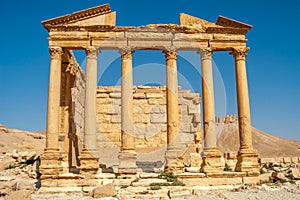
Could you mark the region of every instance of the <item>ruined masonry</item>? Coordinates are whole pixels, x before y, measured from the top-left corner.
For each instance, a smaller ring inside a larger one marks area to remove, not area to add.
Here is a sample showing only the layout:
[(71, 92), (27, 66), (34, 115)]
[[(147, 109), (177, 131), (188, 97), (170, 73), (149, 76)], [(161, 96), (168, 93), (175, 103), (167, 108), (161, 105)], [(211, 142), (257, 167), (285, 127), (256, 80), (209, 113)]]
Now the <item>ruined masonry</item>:
[[(116, 26), (116, 12), (111, 12), (109, 4), (92, 8), (41, 22), (49, 33), (50, 70), (47, 119), (46, 142), (45, 152), (41, 155), (40, 171), (42, 187), (39, 192), (59, 191), (66, 187), (71, 188), (72, 192), (86, 192), (104, 183), (113, 183), (118, 186), (131, 184), (137, 178), (147, 177), (146, 172), (166, 171), (175, 173), (182, 182), (189, 186), (233, 184), (257, 183), (259, 173), (258, 154), (252, 145), (251, 125), (246, 68), (246, 58), (248, 50), (245, 34), (250, 30), (251, 26), (222, 16), (214, 23), (185, 14), (180, 14), (180, 24), (154, 24), (138, 27)], [(233, 57), (235, 64), (240, 148), (235, 158), (237, 161), (233, 171), (224, 171), (225, 164), (221, 153), (216, 145), (216, 127), (213, 78), (212, 69), (212, 54), (216, 51), (228, 51)], [(166, 65), (166, 86), (133, 86), (132, 57), (135, 50), (160, 50), (165, 55)], [(200, 124), (200, 98), (198, 94), (194, 94), (178, 87), (177, 72), (177, 51), (194, 51), (200, 54), (202, 77), (202, 89), (203, 131)], [(102, 50), (119, 50), (122, 61), (120, 68), (122, 75), (121, 86), (97, 86), (97, 72), (98, 56)], [(86, 54), (86, 72), (82, 71), (71, 50), (84, 50)]]

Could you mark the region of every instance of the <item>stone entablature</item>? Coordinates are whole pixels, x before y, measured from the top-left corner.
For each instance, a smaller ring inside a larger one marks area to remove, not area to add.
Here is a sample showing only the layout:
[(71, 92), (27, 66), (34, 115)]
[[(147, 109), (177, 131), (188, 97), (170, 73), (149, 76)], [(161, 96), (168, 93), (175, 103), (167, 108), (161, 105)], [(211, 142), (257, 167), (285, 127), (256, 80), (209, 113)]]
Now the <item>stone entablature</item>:
[[(137, 152), (147, 152), (157, 150), (167, 146), (166, 103), (166, 86), (139, 86), (133, 88), (133, 118), (134, 126), (132, 135), (136, 138), (134, 144)], [(107, 142), (111, 142), (120, 147), (121, 143), (121, 87), (117, 86), (98, 86), (97, 95), (97, 119), (99, 131), (98, 132), (98, 147), (103, 146)], [(200, 98), (198, 93), (192, 93), (188, 90), (183, 90), (179, 89), (178, 91), (180, 124), (179, 134), (184, 147), (187, 147), (194, 142), (194, 138), (197, 136), (201, 137), (200, 110)], [(105, 135), (106, 140), (102, 139)]]
[[(110, 6), (107, 4), (75, 13), (65, 16), (56, 18), (42, 22), (44, 26), (49, 32), (49, 46), (62, 46), (73, 49), (85, 49), (94, 46), (103, 49), (119, 49), (123, 47), (129, 46), (135, 49), (154, 49), (163, 50), (172, 46), (179, 50), (197, 50), (200, 48), (209, 47), (215, 51), (220, 51), (245, 48), (247, 41), (245, 35), (253, 26), (246, 24), (221, 16), (220, 15), (216, 23), (213, 23), (184, 13), (180, 14), (180, 24), (152, 24), (137, 27), (131, 26), (116, 26), (116, 14), (110, 10)], [(92, 20), (96, 18), (100, 19)]]

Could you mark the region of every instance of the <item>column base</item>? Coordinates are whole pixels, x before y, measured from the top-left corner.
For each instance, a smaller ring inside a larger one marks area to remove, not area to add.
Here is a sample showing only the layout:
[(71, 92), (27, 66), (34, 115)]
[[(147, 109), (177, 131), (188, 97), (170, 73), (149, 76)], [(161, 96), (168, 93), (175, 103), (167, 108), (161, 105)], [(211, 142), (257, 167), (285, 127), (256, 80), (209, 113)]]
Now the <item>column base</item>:
[(221, 160), (222, 154), (217, 147), (214, 147), (210, 149), (205, 149), (202, 156), (202, 162), (200, 171), (203, 173), (221, 174), (224, 170), (224, 164)]
[(96, 152), (92, 150), (89, 150), (85, 148), (82, 151), (80, 156), (79, 157), (80, 163), (79, 170), (80, 174), (95, 174), (98, 172), (99, 168), (100, 164), (99, 166), (98, 158), (94, 155), (96, 155)]
[(236, 166), (235, 171), (240, 172), (247, 172), (249, 176), (250, 175), (253, 176), (261, 174), (260, 173), (260, 169), (258, 161), (258, 156), (259, 156), (257, 151), (251, 148), (249, 149), (240, 149), (237, 156), (237, 162)]
[(137, 156), (136, 152), (132, 150), (133, 151), (123, 151), (119, 152), (118, 158), (119, 160), (118, 173), (121, 174), (136, 174), (138, 170), (138, 168), (136, 164)]
[(165, 156), (166, 162), (165, 171), (169, 172), (173, 172), (174, 174), (178, 174), (183, 173), (185, 168), (183, 162), (182, 152), (180, 149), (176, 148), (168, 147), (167, 152), (166, 150)]
[(60, 151), (58, 150), (60, 149), (52, 149), (48, 148), (47, 150), (46, 148), (43, 154), (42, 153), (40, 157), (41, 163), (40, 161), (39, 171), (41, 174), (41, 179), (52, 178), (58, 178), (58, 177), (62, 172), (63, 174), (63, 167), (61, 166), (62, 156)]

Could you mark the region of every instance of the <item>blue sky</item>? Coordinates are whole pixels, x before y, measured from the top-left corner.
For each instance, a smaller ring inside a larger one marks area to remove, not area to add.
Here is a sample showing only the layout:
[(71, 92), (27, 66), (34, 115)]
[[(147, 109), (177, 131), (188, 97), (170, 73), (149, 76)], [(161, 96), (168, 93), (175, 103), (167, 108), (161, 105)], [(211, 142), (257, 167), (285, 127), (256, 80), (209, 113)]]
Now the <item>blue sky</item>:
[[(300, 1), (294, 0), (281, 1), (277, 0), (269, 1), (233, 1), (213, 0), (209, 1), (189, 0), (142, 1), (132, 0), (113, 0), (109, 1), (95, 0), (74, 1), (64, 0), (40, 1), (36, 0), (20, 1), (10, 0), (12, 1), (0, 1), (1, 10), (0, 14), (1, 26), (0, 36), (1, 40), (0, 57), (0, 123), (7, 125), (8, 127), (34, 131), (45, 130), (49, 64), (49, 58), (47, 38), (47, 32), (39, 22), (52, 18), (106, 3), (110, 3), (112, 11), (117, 11), (117, 25), (122, 26), (132, 25), (136, 26), (154, 23), (179, 23), (179, 14), (183, 12), (214, 22), (221, 15), (253, 25), (253, 29), (246, 35), (249, 40), (248, 45), (251, 49), (247, 58), (247, 64), (252, 120), (252, 126), (277, 136), (291, 138), (300, 140), (300, 91), (300, 56), (299, 52), (300, 42), (299, 38), (300, 32), (299, 11)], [(236, 103), (234, 65), (232, 56), (226, 52), (213, 54), (215, 70), (216, 100), (217, 115), (236, 113)], [(158, 74), (164, 84), (164, 74), (153, 72), (162, 70), (165, 61), (161, 52), (155, 51), (148, 52), (138, 51), (134, 55), (134, 66), (136, 70), (134, 76), (135, 84), (144, 83), (139, 78), (147, 72), (143, 71), (150, 65), (155, 69), (148, 75), (156, 81)], [(200, 75), (194, 67), (199, 65), (199, 56), (193, 52), (180, 52), (178, 63), (179, 72), (183, 79), (179, 81), (185, 88), (184, 83), (188, 82), (194, 92), (200, 92)], [(116, 52), (103, 52), (99, 57), (99, 70), (102, 74), (99, 78), (99, 85), (112, 85), (117, 84), (120, 74), (120, 59)], [(80, 64), (85, 62), (82, 52), (75, 52)], [(108, 57), (112, 62), (107, 69), (103, 72), (103, 63), (108, 63)]]

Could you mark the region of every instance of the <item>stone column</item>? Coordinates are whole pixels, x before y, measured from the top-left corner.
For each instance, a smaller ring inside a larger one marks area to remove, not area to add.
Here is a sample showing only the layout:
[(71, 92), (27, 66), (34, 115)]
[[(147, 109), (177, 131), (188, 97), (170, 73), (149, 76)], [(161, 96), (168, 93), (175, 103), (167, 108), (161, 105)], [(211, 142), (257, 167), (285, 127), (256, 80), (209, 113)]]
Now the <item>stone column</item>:
[(250, 109), (249, 98), (247, 77), (246, 68), (246, 60), (247, 52), (250, 48), (243, 48), (239, 49), (234, 49), (231, 54), (233, 55), (235, 60), (236, 82), (237, 96), (238, 112), (239, 134), (240, 143), (240, 147), (237, 158), (238, 159), (235, 171), (245, 172), (256, 175), (259, 174), (258, 155), (257, 151), (253, 149), (252, 140), (252, 131), (250, 115)]
[(58, 176), (62, 171), (62, 167), (60, 166), (61, 162), (61, 154), (58, 145), (59, 128), (60, 116), (60, 99), (61, 81), (61, 77), (62, 59), (63, 51), (61, 47), (50, 47), (49, 50), (51, 58), (50, 59), (50, 69), (48, 95), (47, 125), (46, 128), (46, 145), (45, 152), (41, 155), (41, 159), (40, 172), (42, 174), (42, 178), (46, 178), (49, 177), (54, 178)]
[(166, 160), (166, 164), (165, 169), (168, 171), (172, 171), (176, 173), (180, 173), (184, 171), (183, 159), (181, 153), (180, 142), (180, 138), (178, 134), (179, 129), (180, 125), (179, 120), (179, 116), (178, 93), (178, 89), (177, 66), (177, 52), (175, 48), (171, 47), (163, 51), (165, 55), (166, 61), (166, 76), (167, 108), (167, 143)]
[(87, 55), (86, 63), (86, 75), (85, 106), (84, 115), (85, 113), (84, 120), (84, 147), (82, 152), (80, 156), (80, 171), (83, 173), (87, 172), (88, 173), (97, 173), (99, 168), (99, 164), (98, 159), (96, 155), (96, 136), (97, 132), (96, 111), (96, 101), (97, 79), (97, 67), (99, 50), (94, 47), (89, 47), (91, 48), (86, 49), (86, 57)]
[(202, 157), (203, 161), (201, 167), (201, 171), (207, 173), (220, 173), (223, 171), (224, 167), (221, 162), (221, 158), (222, 154), (218, 149), (216, 145), (217, 141), (216, 134), (215, 113), (214, 96), (213, 75), (212, 64), (212, 50), (208, 48), (204, 49), (200, 49), (199, 52), (201, 56), (202, 74), (202, 92), (203, 112), (204, 134), (204, 151)]
[(119, 170), (118, 168), (120, 174), (134, 174), (137, 172), (137, 168), (136, 163), (137, 155), (135, 151), (134, 142), (135, 140), (133, 136), (133, 85), (132, 62), (132, 54), (134, 51), (130, 47), (126, 47), (122, 49), (121, 48), (120, 53), (122, 57), (122, 72), (121, 95), (121, 150), (118, 157), (119, 159)]

